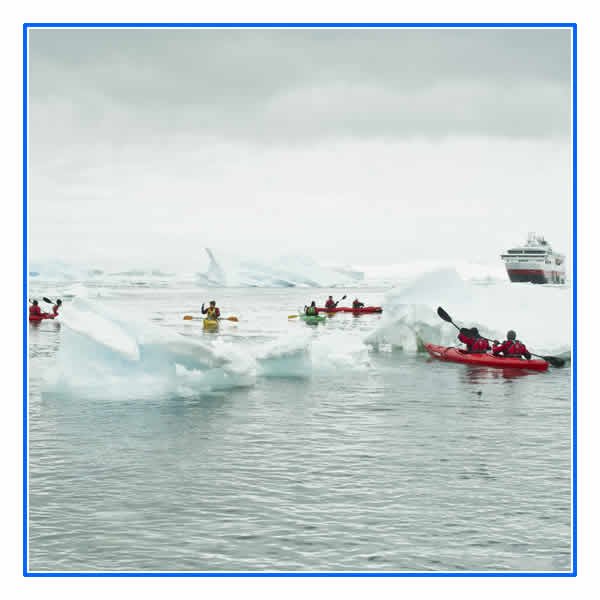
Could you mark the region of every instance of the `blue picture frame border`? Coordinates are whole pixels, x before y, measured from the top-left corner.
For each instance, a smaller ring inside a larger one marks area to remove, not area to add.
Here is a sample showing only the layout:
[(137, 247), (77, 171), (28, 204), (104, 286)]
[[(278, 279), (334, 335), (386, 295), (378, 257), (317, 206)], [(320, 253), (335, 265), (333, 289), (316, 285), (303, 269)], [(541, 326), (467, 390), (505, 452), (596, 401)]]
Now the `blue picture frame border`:
[(341, 28), (345, 29), (358, 28), (372, 29), (383, 28), (438, 28), (442, 29), (477, 28), (518, 28), (571, 29), (572, 38), (572, 129), (573, 263), (572, 293), (573, 298), (572, 396), (572, 571), (558, 572), (307, 572), (33, 572), (28, 569), (28, 345), (28, 318), (23, 318), (23, 407), (22, 450), (23, 454), (22, 489), (23, 496), (22, 565), (24, 577), (370, 577), (577, 577), (577, 543), (578, 539), (577, 516), (577, 276), (577, 140), (577, 24), (573, 22), (442, 22), (408, 22), (404, 23), (364, 22), (202, 22), (185, 23), (153, 22), (38, 22), (23, 23), (23, 96), (22, 103), (23, 217), (22, 229), (23, 237), (23, 303), (26, 307), (28, 302), (28, 34), (30, 29), (52, 28), (171, 28)]

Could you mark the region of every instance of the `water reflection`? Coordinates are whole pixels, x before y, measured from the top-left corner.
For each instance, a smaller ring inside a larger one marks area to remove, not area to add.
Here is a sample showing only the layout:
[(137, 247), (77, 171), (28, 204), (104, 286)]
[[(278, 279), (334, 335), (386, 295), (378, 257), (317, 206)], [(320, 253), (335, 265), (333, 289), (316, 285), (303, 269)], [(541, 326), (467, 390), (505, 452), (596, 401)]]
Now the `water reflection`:
[(510, 380), (533, 375), (539, 375), (539, 373), (522, 369), (508, 368), (499, 368), (482, 366), (466, 365), (461, 380), (469, 384), (477, 384), (485, 382), (503, 380)]

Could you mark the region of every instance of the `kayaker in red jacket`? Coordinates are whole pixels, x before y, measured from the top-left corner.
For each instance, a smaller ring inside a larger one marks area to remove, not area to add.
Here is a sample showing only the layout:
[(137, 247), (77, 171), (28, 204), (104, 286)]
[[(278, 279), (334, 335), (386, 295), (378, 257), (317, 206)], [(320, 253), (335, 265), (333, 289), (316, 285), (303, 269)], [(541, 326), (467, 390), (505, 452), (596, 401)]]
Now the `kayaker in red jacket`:
[(457, 338), (467, 346), (467, 351), (471, 353), (484, 353), (491, 349), (490, 348), (488, 341), (479, 335), (478, 329), (474, 327), (470, 329), (466, 328), (461, 328)]
[(52, 308), (54, 316), (58, 316), (58, 310), (61, 306), (62, 305), (62, 301), (59, 299), (57, 299), (55, 304), (54, 304)]
[(504, 356), (519, 357), (524, 356), (528, 361), (531, 357), (531, 355), (528, 351), (525, 345), (516, 339), (516, 332), (512, 330), (509, 330), (506, 335), (507, 339), (500, 344), (497, 340), (494, 341), (493, 354), (498, 356), (501, 352)]
[(328, 310), (336, 308), (338, 303), (334, 301), (332, 296), (329, 296), (329, 297), (325, 304), (325, 308)]
[(43, 314), (37, 300), (33, 300), (32, 304), (33, 305), (29, 307), (29, 317), (41, 317), (44, 315)]
[(355, 299), (352, 304), (352, 308), (355, 309), (359, 309), (364, 307), (364, 303), (360, 302), (357, 297)]

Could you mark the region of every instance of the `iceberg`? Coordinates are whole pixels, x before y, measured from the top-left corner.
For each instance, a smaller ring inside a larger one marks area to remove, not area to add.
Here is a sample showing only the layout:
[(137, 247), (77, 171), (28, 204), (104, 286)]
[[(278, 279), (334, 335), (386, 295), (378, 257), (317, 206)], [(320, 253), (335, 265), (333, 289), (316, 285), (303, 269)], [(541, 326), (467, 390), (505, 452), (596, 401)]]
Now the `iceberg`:
[(508, 329), (513, 329), (531, 351), (540, 354), (554, 354), (569, 358), (572, 338), (572, 294), (569, 286), (543, 286), (527, 283), (512, 283), (508, 281), (497, 281), (484, 285), (462, 279), (455, 269), (441, 269), (420, 275), (405, 283), (390, 290), (385, 297), (383, 318), (377, 328), (367, 336), (366, 342), (375, 346), (388, 345), (414, 351), (419, 350), (421, 341), (445, 345), (458, 345), (457, 331), (452, 325), (441, 320), (437, 314), (437, 307), (441, 305), (451, 316), (458, 326), (477, 327), (483, 336), (492, 339), (504, 340)]
[(101, 304), (78, 296), (61, 315), (63, 329), (56, 367), (51, 373), (47, 383), (49, 390), (73, 390), (106, 398), (154, 397), (160, 393), (184, 395), (210, 392), (215, 390), (253, 385), (255, 378), (255, 363), (236, 350), (213, 347), (201, 341), (184, 336), (130, 314), (114, 315)]

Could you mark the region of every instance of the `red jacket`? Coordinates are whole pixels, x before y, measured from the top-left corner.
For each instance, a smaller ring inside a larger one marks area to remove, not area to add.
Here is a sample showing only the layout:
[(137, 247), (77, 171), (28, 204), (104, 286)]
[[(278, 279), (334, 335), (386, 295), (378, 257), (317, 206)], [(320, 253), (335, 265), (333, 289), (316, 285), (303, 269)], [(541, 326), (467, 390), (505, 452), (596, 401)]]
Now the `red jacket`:
[(498, 356), (501, 352), (506, 356), (524, 356), (529, 359), (531, 355), (528, 351), (525, 345), (518, 340), (506, 340), (501, 344), (495, 345), (493, 349), (493, 354)]
[(40, 305), (33, 305), (29, 307), (29, 316), (42, 316), (42, 312), (40, 307), (38, 306)]
[(485, 352), (490, 349), (489, 342), (485, 339), (480, 337), (476, 338), (460, 333), (458, 335), (458, 339), (462, 342), (466, 344), (468, 352), (481, 353)]
[(325, 308), (329, 309), (330, 308), (334, 308), (338, 305), (337, 304), (335, 301), (331, 300), (328, 299), (325, 304)]

